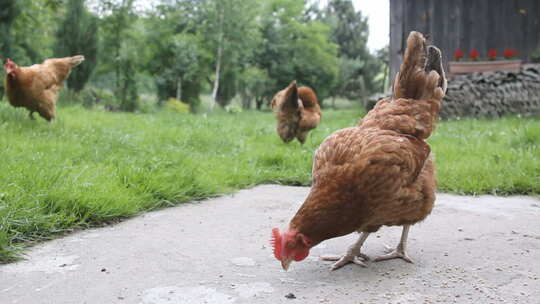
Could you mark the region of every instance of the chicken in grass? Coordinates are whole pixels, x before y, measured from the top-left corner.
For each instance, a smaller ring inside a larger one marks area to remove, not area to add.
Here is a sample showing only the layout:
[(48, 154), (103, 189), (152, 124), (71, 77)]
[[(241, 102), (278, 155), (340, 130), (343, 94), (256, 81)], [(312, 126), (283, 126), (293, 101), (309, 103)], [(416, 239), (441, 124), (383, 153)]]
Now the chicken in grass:
[(310, 87), (297, 87), (296, 81), (293, 81), (287, 88), (277, 93), (272, 100), (271, 106), (277, 118), (277, 131), (282, 140), (287, 143), (297, 138), (303, 145), (310, 130), (316, 128), (321, 119), (321, 110), (315, 92)]
[(34, 120), (33, 113), (38, 112), (40, 116), (49, 121), (55, 118), (56, 112), (56, 102), (64, 81), (68, 78), (72, 68), (78, 65), (84, 61), (84, 56), (76, 56), (72, 57), (49, 59), (45, 60), (42, 64), (37, 64), (27, 67), (20, 67), (10, 59), (5, 60), (4, 68), (6, 76), (5, 81), (6, 95), (11, 105), (15, 107), (24, 107), (29, 110), (29, 117)]
[(426, 39), (421, 33), (411, 32), (408, 38), (404, 59), (394, 83), (392, 98), (381, 100), (357, 126), (339, 130), (328, 137), (319, 147), (314, 158), (312, 188), (305, 201), (290, 222), (286, 231), (282, 233), (275, 227), (272, 232), (272, 242), (275, 256), (286, 270), (292, 261), (301, 261), (309, 255), (310, 248), (326, 240), (356, 232), (360, 233), (358, 241), (351, 246), (343, 256), (324, 258), (335, 262), (332, 266), (332, 271), (350, 263), (365, 266), (366, 257), (360, 250), (370, 233), (376, 232), (382, 226), (404, 226), (399, 246), (387, 254), (380, 257), (375, 261), (399, 258), (412, 262), (406, 251), (407, 238), (410, 226), (423, 220), (430, 214), (434, 205), (436, 182), (429, 144), (425, 141), (434, 130), (442, 100), (446, 90), (446, 82), (440, 50), (433, 46), (426, 46)]

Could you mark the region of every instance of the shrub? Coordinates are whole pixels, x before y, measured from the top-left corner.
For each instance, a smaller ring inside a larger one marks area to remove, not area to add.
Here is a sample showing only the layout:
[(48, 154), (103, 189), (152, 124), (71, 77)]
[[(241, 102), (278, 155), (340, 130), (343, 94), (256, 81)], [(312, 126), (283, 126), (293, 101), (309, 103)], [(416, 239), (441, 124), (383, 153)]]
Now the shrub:
[(83, 90), (80, 94), (80, 98), (84, 107), (91, 108), (95, 106), (101, 105), (107, 108), (117, 106), (117, 102), (113, 94), (107, 90), (103, 90), (92, 88), (88, 88)]
[(243, 111), (241, 106), (234, 104), (230, 104), (225, 107), (225, 111), (228, 113), (236, 114), (237, 113), (241, 113)]
[(189, 113), (190, 111), (190, 107), (189, 105), (178, 100), (174, 98), (169, 98), (167, 101), (166, 106), (165, 106), (168, 110), (179, 113)]

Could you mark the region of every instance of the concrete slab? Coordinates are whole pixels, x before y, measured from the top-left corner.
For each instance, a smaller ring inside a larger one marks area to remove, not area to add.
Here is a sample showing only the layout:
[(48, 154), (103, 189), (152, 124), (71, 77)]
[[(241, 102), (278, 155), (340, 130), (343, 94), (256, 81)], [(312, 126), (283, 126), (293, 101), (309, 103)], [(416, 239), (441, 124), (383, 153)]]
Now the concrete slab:
[[(425, 222), (415, 225), (410, 232), (409, 253), (416, 263), (410, 264), (397, 260), (369, 264), (367, 269), (350, 264), (334, 272), (329, 271), (330, 264), (317, 260), (322, 254), (342, 254), (357, 236), (352, 235), (327, 241), (313, 249), (310, 257), (302, 263), (292, 263), (289, 272), (284, 272), (273, 256), (268, 243), (271, 227), (284, 228), (308, 192), (308, 188), (263, 185), (231, 195), (145, 214), (114, 226), (83, 231), (36, 246), (28, 251), (26, 261), (0, 266), (0, 303), (55, 303), (140, 303), (144, 304), (197, 303), (506, 303), (540, 303), (540, 200), (528, 197), (513, 197), (503, 198), (490, 196), (470, 197), (439, 194), (434, 212)], [(399, 239), (400, 227), (384, 228), (366, 241), (364, 252), (372, 257), (383, 253), (383, 244), (396, 245)]]

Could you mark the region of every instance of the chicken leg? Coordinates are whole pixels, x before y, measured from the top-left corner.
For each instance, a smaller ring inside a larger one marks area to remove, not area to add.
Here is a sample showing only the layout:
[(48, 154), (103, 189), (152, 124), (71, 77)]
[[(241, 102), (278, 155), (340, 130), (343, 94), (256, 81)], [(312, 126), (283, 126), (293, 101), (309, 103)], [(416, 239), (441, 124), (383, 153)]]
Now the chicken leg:
[(413, 262), (410, 258), (406, 252), (406, 245), (409, 229), (411, 225), (404, 225), (403, 228), (401, 237), (400, 242), (397, 247), (396, 249), (392, 250), (387, 254), (376, 258), (374, 261), (376, 262), (391, 259), (400, 258), (406, 261), (406, 262), (413, 263)]
[(369, 259), (366, 255), (361, 253), (361, 248), (363, 244), (369, 235), (369, 232), (362, 232), (359, 238), (354, 244), (350, 246), (345, 255), (341, 256), (323, 257), (322, 260), (327, 261), (338, 261), (331, 266), (331, 270), (336, 270), (340, 268), (349, 263), (353, 263), (363, 267), (367, 267), (367, 265), (363, 262), (369, 260)]

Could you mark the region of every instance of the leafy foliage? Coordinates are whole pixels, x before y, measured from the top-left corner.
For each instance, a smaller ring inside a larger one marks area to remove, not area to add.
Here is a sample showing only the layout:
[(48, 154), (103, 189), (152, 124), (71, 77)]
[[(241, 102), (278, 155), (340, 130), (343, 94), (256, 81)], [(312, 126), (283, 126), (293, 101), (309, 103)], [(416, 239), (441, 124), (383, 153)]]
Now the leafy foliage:
[(194, 13), (194, 7), (187, 2), (182, 5), (159, 5), (151, 16), (144, 21), (144, 38), (146, 42), (144, 67), (153, 75), (159, 101), (161, 102), (170, 98), (174, 98), (188, 102), (193, 110), (200, 102), (199, 97), (206, 77), (210, 71), (210, 55), (204, 45), (202, 37), (196, 34), (193, 24), (188, 20)]
[(370, 54), (366, 47), (368, 31), (366, 18), (354, 10), (351, 0), (331, 0), (322, 10), (311, 1), (285, 0), (157, 0), (144, 2), (136, 0), (6, 0), (0, 2), (0, 29), (7, 34), (0, 37), (0, 57), (10, 57), (23, 66), (36, 63), (53, 56), (61, 57), (77, 54), (85, 55), (86, 61), (74, 70), (66, 85), (79, 93), (86, 85), (102, 90), (111, 90), (119, 101), (120, 109), (126, 111), (137, 111), (141, 102), (153, 94), (160, 106), (171, 97), (190, 103), (192, 112), (199, 108), (201, 94), (212, 94), (214, 103), (224, 107), (239, 96), (245, 109), (254, 103), (258, 110), (278, 91), (295, 79), (301, 84), (314, 87), (321, 101), (330, 96), (341, 96), (351, 99), (361, 98), (382, 87), (379, 83), (383, 72), (381, 60)]
[(115, 83), (114, 90), (115, 94), (120, 101), (120, 109), (126, 111), (135, 111), (138, 104), (138, 97), (136, 76), (138, 68), (137, 40), (133, 25), (137, 18), (134, 8), (134, 0), (123, 0), (119, 1), (109, 0), (103, 0), (101, 3), (101, 14), (109, 14), (102, 21), (102, 52), (109, 55), (100, 58), (114, 71), (115, 79)]
[(11, 28), (13, 23), (17, 17), (20, 13), (20, 7), (17, 3), (17, 0), (6, 0), (0, 2), (0, 32), (4, 33), (0, 39), (0, 54), (4, 57), (8, 57), (12, 56), (11, 50), (13, 42), (13, 35), (11, 35)]
[(56, 34), (57, 37), (55, 46), (54, 57), (64, 57), (84, 54), (85, 58), (85, 63), (79, 67), (73, 70), (70, 76), (67, 80), (67, 86), (77, 92), (81, 91), (89, 79), (97, 63), (98, 35), (98, 18), (90, 14), (84, 7), (85, 0), (69, 0), (67, 10), (66, 16)]
[(268, 87), (275, 88), (275, 81), (271, 79), (266, 71), (256, 67), (250, 67), (243, 71), (240, 77), (239, 84), (239, 92), (241, 97), (242, 103), (242, 107), (245, 109), (251, 109), (252, 107), (253, 101), (255, 101), (255, 106), (259, 111), (262, 107), (267, 93)]
[(369, 52), (367, 45), (369, 33), (367, 18), (363, 16), (361, 12), (356, 12), (350, 0), (331, 0), (322, 15), (321, 19), (332, 27), (331, 40), (339, 45), (340, 71), (338, 79), (332, 89), (332, 95), (342, 96), (354, 100), (360, 99), (379, 91), (382, 85), (376, 81), (378, 74), (382, 72), (383, 62)]
[(306, 20), (305, 9), (302, 2), (293, 0), (269, 0), (266, 5), (265, 11), (261, 16), (263, 43), (257, 54), (256, 61), (260, 68), (266, 70), (269, 76), (274, 82), (274, 86), (267, 86), (267, 95), (271, 96), (278, 91), (286, 87), (295, 78), (300, 84), (310, 86), (315, 89), (321, 101), (330, 94), (330, 90), (337, 78), (338, 70), (337, 45), (329, 41), (330, 27), (318, 21)]
[(241, 72), (247, 67), (254, 50), (258, 47), (260, 36), (257, 20), (261, 1), (257, 0), (252, 1), (236, 0), (205, 0), (200, 2), (200, 32), (203, 36), (212, 55), (212, 65), (214, 69), (213, 90), (215, 102), (225, 107), (237, 93), (237, 80)]
[(190, 106), (176, 99), (173, 98), (169, 98), (166, 104), (166, 108), (174, 112), (181, 113), (189, 113), (190, 111)]

